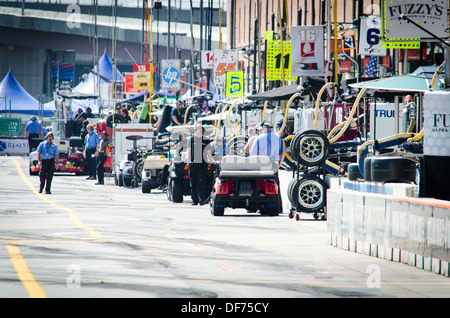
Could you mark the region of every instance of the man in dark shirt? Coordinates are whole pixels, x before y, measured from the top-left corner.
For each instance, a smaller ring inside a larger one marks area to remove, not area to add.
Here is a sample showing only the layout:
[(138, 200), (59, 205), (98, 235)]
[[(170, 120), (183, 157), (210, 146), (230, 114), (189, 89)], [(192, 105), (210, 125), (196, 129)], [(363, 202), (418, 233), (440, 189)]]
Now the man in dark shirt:
[(183, 104), (181, 100), (179, 100), (178, 99), (176, 108), (173, 108), (171, 112), (171, 125), (174, 126), (180, 126), (184, 124), (184, 121), (182, 112), (183, 108)]
[(205, 139), (204, 134), (204, 129), (201, 123), (197, 123), (194, 128), (194, 134), (187, 140), (187, 147), (186, 156), (188, 160), (188, 170), (191, 186), (191, 193), (192, 205), (200, 204), (201, 205), (207, 204), (209, 195), (206, 189), (208, 174), (207, 170), (208, 164), (213, 162), (210, 144), (209, 140)]

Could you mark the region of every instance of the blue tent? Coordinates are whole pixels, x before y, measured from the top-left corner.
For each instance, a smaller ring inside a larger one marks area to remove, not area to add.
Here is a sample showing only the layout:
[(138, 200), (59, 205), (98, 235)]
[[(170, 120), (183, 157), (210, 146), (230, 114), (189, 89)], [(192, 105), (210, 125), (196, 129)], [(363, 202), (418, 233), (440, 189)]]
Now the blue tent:
[[(14, 77), (10, 70), (0, 84), (0, 113), (12, 113), (33, 115), (37, 115), (52, 116), (54, 111), (47, 110), (43, 111), (41, 106), (38, 101), (27, 92)], [(4, 105), (4, 102), (6, 96), (6, 105)]]
[[(108, 56), (105, 52), (97, 64), (91, 72), (89, 72), (86, 79), (74, 88), (74, 91), (82, 93), (88, 93), (90, 94), (94, 93), (98, 93), (96, 86), (98, 82), (97, 78), (100, 78), (100, 83), (108, 83), (113, 81), (113, 68), (112, 63)], [(121, 72), (115, 67), (114, 81), (122, 81), (123, 79)]]

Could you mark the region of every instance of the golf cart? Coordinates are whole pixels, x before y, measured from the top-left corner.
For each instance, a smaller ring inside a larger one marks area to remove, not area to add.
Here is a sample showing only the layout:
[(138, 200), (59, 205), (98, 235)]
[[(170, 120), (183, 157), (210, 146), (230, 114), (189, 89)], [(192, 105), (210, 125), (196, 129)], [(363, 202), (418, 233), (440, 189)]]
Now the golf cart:
[(223, 216), (225, 208), (230, 208), (235, 209), (240, 208), (245, 209), (249, 212), (255, 212), (259, 210), (261, 215), (276, 216), (282, 212), (281, 196), (277, 180), (277, 175), (278, 167), (277, 163), (267, 156), (256, 156), (246, 157), (231, 155), (222, 158), (220, 165), (220, 172), (216, 180), (211, 196), (210, 203), (211, 213), (215, 216)]

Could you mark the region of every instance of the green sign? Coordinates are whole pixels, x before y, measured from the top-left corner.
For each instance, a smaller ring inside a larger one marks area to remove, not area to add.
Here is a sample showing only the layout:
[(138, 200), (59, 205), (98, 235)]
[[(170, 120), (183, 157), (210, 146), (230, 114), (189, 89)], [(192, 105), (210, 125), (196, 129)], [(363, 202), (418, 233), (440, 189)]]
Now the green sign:
[(19, 118), (10, 118), (12, 119), (6, 118), (0, 118), (0, 133), (3, 134), (11, 133), (12, 134), (20, 134), (21, 132), (21, 119)]

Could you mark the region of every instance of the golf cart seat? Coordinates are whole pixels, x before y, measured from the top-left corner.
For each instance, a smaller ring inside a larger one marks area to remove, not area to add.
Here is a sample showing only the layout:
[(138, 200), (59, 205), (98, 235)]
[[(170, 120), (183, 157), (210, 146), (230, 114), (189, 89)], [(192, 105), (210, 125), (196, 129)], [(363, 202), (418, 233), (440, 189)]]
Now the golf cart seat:
[(245, 157), (234, 155), (230, 155), (222, 158), (220, 165), (220, 173), (219, 177), (268, 177), (273, 176), (277, 173), (278, 169), (278, 164), (274, 160), (267, 156), (255, 156)]

